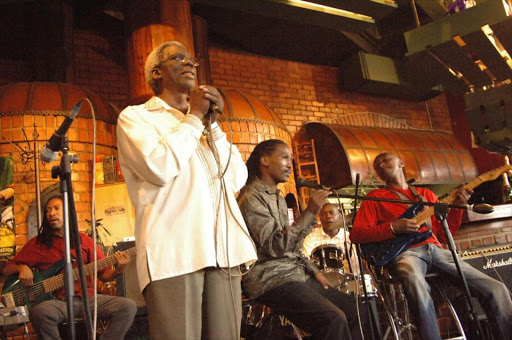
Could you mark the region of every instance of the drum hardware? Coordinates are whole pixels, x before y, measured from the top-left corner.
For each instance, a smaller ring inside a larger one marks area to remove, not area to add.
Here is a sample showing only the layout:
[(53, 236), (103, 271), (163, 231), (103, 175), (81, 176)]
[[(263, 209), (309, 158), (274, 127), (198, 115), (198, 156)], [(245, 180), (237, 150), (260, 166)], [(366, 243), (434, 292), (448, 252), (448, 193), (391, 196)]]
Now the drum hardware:
[[(355, 276), (350, 274), (346, 277), (350, 278), (346, 282), (346, 290), (344, 293), (355, 295), (359, 297), (363, 297), (365, 290), (368, 298), (372, 298), (376, 297), (378, 291), (376, 287), (373, 283), (373, 280), (370, 274), (364, 274), (363, 276), (359, 275)], [(365, 284), (366, 290), (362, 289)]]
[(243, 320), (242, 324), (255, 327), (253, 328), (260, 328), (268, 315), (270, 314), (270, 308), (262, 304), (254, 302), (250, 300), (243, 300), (242, 304), (243, 314)]
[[(241, 337), (247, 339), (270, 339), (276, 330), (281, 333), (285, 339), (292, 338), (300, 340), (311, 335), (310, 334), (302, 330), (289, 320), (283, 315), (275, 313), (270, 307), (254, 301), (246, 299), (242, 299), (242, 322)], [(263, 332), (258, 334), (258, 331)]]
[(325, 248), (321, 248), (321, 252), (323, 261), (323, 264), (324, 270), (327, 270), (327, 265), (325, 255)]

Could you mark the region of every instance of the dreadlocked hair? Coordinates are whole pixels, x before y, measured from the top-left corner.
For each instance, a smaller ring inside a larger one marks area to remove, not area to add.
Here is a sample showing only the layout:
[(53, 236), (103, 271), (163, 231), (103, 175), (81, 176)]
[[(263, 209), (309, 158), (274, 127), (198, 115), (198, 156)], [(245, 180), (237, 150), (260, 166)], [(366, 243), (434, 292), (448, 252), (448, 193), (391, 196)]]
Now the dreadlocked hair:
[(63, 196), (59, 194), (58, 194), (51, 197), (46, 201), (43, 212), (43, 220), (39, 230), (39, 233), (37, 237), (37, 243), (40, 243), (44, 245), (48, 248), (52, 248), (51, 247), (53, 243), (54, 236), (50, 223), (47, 218), (46, 209), (48, 202), (53, 199), (59, 199), (63, 202)]
[(251, 183), (256, 177), (261, 177), (260, 166), (260, 160), (263, 156), (272, 154), (278, 145), (283, 145), (287, 146), (287, 144), (281, 140), (275, 139), (271, 139), (262, 142), (257, 145), (251, 154), (249, 158), (246, 163), (248, 171), (248, 175), (247, 184)]

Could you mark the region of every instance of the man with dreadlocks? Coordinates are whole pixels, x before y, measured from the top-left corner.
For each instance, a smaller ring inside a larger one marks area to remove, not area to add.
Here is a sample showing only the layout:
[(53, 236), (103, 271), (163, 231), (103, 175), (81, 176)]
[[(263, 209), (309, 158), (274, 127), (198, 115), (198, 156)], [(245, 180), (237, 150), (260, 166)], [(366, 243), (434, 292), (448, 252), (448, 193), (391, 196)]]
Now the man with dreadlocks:
[(354, 296), (346, 295), (329, 286), (327, 279), (311, 261), (300, 254), (305, 236), (311, 232), (316, 222), (316, 216), (326, 201), (329, 191), (320, 189), (311, 194), (307, 208), (293, 224), (289, 226), (285, 199), (280, 194), (277, 185), (287, 181), (292, 169), (292, 156), (289, 147), (281, 140), (267, 140), (257, 145), (246, 164), (248, 169), (248, 181), (238, 197), (238, 202), (245, 220), (258, 251), (258, 261), (243, 279), (244, 292), (250, 297), (270, 307), (278, 313), (283, 315), (299, 327), (311, 333), (315, 339), (361, 339), (361, 334), (356, 307), (356, 300)]
[[(40, 234), (36, 237), (31, 239), (14, 258), (9, 261), (4, 270), (4, 275), (9, 275), (17, 273), (21, 283), (26, 286), (33, 285), (33, 268), (43, 271), (53, 266), (64, 257), (64, 224), (62, 196), (58, 195), (50, 198), (45, 205), (45, 211)], [(102, 334), (101, 339), (122, 339), (130, 327), (136, 314), (136, 305), (133, 300), (121, 297), (97, 294), (99, 319), (109, 320), (108, 326)], [(63, 299), (65, 295), (63, 289), (54, 293), (55, 299), (46, 300), (38, 304), (30, 310), (30, 318), (39, 339), (60, 339), (58, 328), (58, 324), (66, 320), (67, 316), (66, 303)], [(104, 269), (98, 273), (98, 278), (105, 282), (112, 281), (122, 272), (130, 259), (125, 253), (118, 252), (114, 255), (118, 263), (116, 270), (110, 269)], [(85, 264), (93, 262), (94, 241), (88, 236), (80, 232), (82, 256)], [(73, 303), (74, 315), (78, 317), (83, 317), (83, 307), (80, 283), (77, 279), (74, 286), (75, 292)], [(87, 293), (92, 305), (93, 287), (90, 275), (87, 280)], [(104, 253), (97, 246), (97, 259), (99, 260), (105, 257)], [(76, 258), (76, 251), (72, 248), (71, 257)]]

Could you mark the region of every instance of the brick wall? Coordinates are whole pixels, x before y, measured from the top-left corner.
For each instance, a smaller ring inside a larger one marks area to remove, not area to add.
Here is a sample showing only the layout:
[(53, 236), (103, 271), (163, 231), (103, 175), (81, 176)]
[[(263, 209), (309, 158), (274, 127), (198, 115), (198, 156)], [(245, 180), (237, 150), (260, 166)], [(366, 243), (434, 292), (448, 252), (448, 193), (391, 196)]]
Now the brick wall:
[(93, 32), (85, 31), (75, 31), (74, 35), (75, 63), (75, 83), (86, 87), (104, 97), (121, 110), (127, 105), (129, 100), (128, 77), (125, 60), (124, 46), (113, 46), (111, 41)]
[[(125, 52), (123, 46), (112, 46), (112, 41), (93, 32), (85, 31), (74, 31), (75, 64), (74, 75), (74, 83), (85, 87), (101, 95), (121, 110), (129, 103), (128, 77), (125, 60)], [(9, 82), (25, 82), (33, 80), (28, 63), (20, 60), (0, 60), (0, 85)]]
[[(440, 130), (452, 132), (452, 121), (446, 96), (442, 95), (425, 102), (418, 102), (378, 97), (355, 93), (346, 92), (341, 89), (336, 68), (293, 62), (266, 57), (235, 50), (228, 50), (214, 46), (210, 46), (210, 57), (211, 73), (214, 85), (223, 88), (232, 88), (252, 94), (272, 109), (279, 116), (290, 132), (293, 140), (297, 141), (296, 135), (302, 125), (311, 121), (328, 122), (351, 113), (368, 111), (380, 113), (404, 120), (407, 124), (416, 128)], [(472, 246), (488, 245), (498, 243), (512, 242), (512, 218), (498, 222), (464, 225), (455, 237), (458, 249), (466, 249)]]
[[(78, 118), (68, 132), (70, 152), (79, 155), (79, 162), (72, 165), (72, 177), (79, 227), (81, 231), (87, 230), (86, 218), (90, 220), (91, 184), (93, 126), (91, 119)], [(14, 162), (14, 175), (16, 236), (16, 243), (19, 247), (28, 241), (28, 226), (27, 219), (31, 203), (35, 198), (35, 171), (33, 159), (25, 161), (10, 143), (0, 143), (0, 156), (4, 157), (12, 155)], [(23, 126), (28, 137), (32, 140), (33, 124), (36, 123), (40, 141), (48, 140), (54, 132), (61, 124), (65, 117), (27, 115), (23, 116), (2, 117), (0, 121), (0, 134), (26, 150), (27, 145), (24, 141), (22, 130)], [(117, 150), (115, 146), (115, 125), (97, 121), (97, 155), (117, 155)], [(54, 165), (59, 165), (60, 157), (58, 157), (55, 162), (48, 164), (39, 163), (41, 191), (58, 182), (58, 179), (51, 179), (51, 170)], [(43, 143), (39, 143), (38, 149), (42, 149)], [(33, 143), (30, 144), (31, 150), (33, 150)]]
[(465, 211), (461, 228), (454, 237), (455, 244), (459, 250), (464, 250), (477, 247), (490, 246), (497, 244), (512, 243), (512, 204), (505, 204), (503, 205), (498, 205), (494, 207), (494, 212), (488, 215), (483, 215)]
[(328, 122), (344, 114), (367, 111), (385, 114), (400, 119), (405, 119), (406, 123), (416, 128), (429, 129), (432, 125), (436, 130), (453, 131), (448, 107), (444, 95), (439, 96), (426, 102), (419, 102), (385, 98), (343, 91), (340, 84), (338, 68), (306, 64), (260, 56), (241, 51), (224, 49), (211, 45), (209, 53), (213, 85), (223, 88), (232, 88), (250, 93), (267, 105), (277, 114), (288, 128), (293, 136), (303, 124), (314, 121)]
[(28, 63), (24, 61), (14, 60), (0, 60), (0, 85), (7, 82), (14, 81), (19, 81), (23, 82), (26, 81), (30, 81), (30, 74), (29, 70)]

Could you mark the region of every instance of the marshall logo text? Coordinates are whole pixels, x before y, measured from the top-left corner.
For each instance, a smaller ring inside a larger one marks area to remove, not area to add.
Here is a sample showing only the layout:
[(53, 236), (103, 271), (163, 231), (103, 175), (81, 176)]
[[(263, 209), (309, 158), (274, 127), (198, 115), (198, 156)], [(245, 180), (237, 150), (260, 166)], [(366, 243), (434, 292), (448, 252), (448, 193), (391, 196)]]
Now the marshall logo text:
[(488, 258), (486, 263), (485, 264), (482, 268), (485, 270), (493, 268), (507, 266), (512, 265), (512, 257), (510, 257), (507, 259), (494, 260)]

